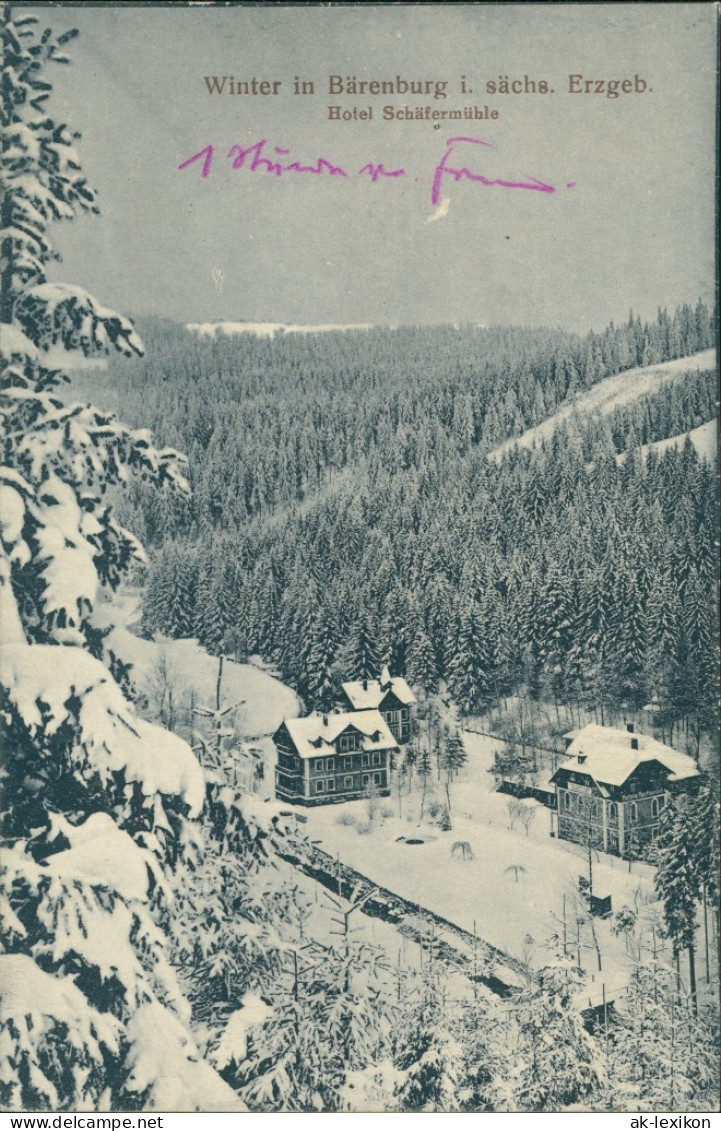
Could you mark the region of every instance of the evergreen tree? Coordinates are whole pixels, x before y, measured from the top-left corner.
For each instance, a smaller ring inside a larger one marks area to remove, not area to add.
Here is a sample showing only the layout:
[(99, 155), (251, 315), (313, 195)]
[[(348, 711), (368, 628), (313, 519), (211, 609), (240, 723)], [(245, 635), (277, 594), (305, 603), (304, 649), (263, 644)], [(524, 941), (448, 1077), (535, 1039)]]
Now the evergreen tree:
[(710, 982), (709, 912), (716, 917), (716, 938), (721, 937), (721, 909), (719, 903), (719, 886), (721, 882), (721, 846), (720, 841), (721, 827), (718, 782), (713, 779), (703, 783), (688, 812), (689, 835), (699, 879), (704, 921), (704, 941), (706, 972), (706, 981)]
[(697, 926), (697, 904), (700, 897), (702, 884), (699, 863), (693, 842), (694, 826), (687, 798), (678, 798), (667, 802), (662, 812), (655, 847), (656, 870), (655, 885), (658, 898), (662, 901), (666, 936), (672, 941), (674, 958), (677, 962), (682, 950), (687, 950), (689, 970), (689, 989), (694, 1010), (697, 1011), (695, 956), (695, 934)]
[(371, 614), (366, 611), (359, 619), (352, 634), (350, 652), (348, 658), (348, 669), (347, 678), (353, 680), (377, 678), (381, 667), (381, 661), (377, 625)]
[(657, 956), (650, 960), (638, 963), (633, 969), (626, 994), (615, 1003), (613, 1021), (608, 1026), (607, 1044), (609, 1065), (608, 1088), (608, 1104), (611, 1109), (626, 1110), (631, 1108), (674, 1110), (704, 1110), (703, 1104), (718, 1090), (718, 1059), (713, 1045), (718, 1033), (713, 1008), (703, 1011), (697, 1021), (684, 1006), (678, 1004), (672, 973)]
[(309, 654), (307, 680), (310, 697), (315, 709), (328, 710), (333, 704), (337, 690), (332, 671), (339, 644), (337, 624), (332, 610), (326, 607), (320, 612), (315, 625), (315, 634)]
[(455, 1030), (455, 1026), (445, 1002), (446, 986), (438, 961), (434, 956), (435, 940), (430, 938), (428, 956), (420, 978), (419, 1001), (409, 997), (404, 1016), (397, 1030), (397, 1046), (395, 1062), (405, 1076), (398, 1093), (399, 1105), (402, 1111), (435, 1112), (451, 1112), (460, 1110), (460, 1091), (464, 1076), (464, 1062), (463, 1049)]
[(513, 1011), (513, 1021), (518, 1033), (512, 1087), (515, 1103), (520, 1110), (540, 1111), (544, 1110), (557, 1111), (572, 1104), (583, 1103), (599, 1087), (603, 1072), (601, 1050), (586, 1030), (574, 1000), (583, 983), (581, 970), (564, 960), (542, 968), (538, 973), (538, 984), (523, 993)]
[(430, 640), (423, 627), (419, 626), (414, 633), (408, 654), (406, 674), (411, 685), (417, 686), (427, 693), (431, 693), (436, 690), (438, 678), (434, 650)]
[(449, 779), (457, 775), (459, 771), (467, 762), (467, 754), (460, 731), (456, 729), (449, 736), (445, 747), (444, 756), (444, 767), (448, 773)]
[(44, 105), (52, 88), (45, 71), (51, 62), (68, 62), (61, 49), (74, 33), (56, 38), (31, 15), (14, 17), (6, 5), (2, 28), (5, 65), (2, 100), (4, 195), (2, 205), (2, 413), (6, 439), (2, 470), (2, 550), (0, 584), (3, 630), (0, 715), (8, 807), (2, 818), (4, 885), (7, 896), (0, 975), (4, 986), (2, 1101), (7, 1107), (26, 1108), (238, 1108), (236, 1097), (200, 1057), (188, 1025), (189, 1010), (168, 960), (172, 870), (197, 836), (192, 826), (204, 803), (204, 775), (184, 741), (138, 718), (100, 658), (103, 634), (93, 620), (100, 591), (112, 592), (142, 553), (138, 544), (119, 524), (108, 501), (109, 491), (136, 470), (155, 484), (185, 488), (176, 454), (154, 450), (146, 432), (135, 432), (91, 406), (65, 405), (53, 391), (63, 375), (46, 367), (42, 350), (51, 345), (98, 355), (115, 348), (138, 354), (143, 348), (130, 322), (102, 307), (82, 288), (47, 281), (44, 268), (54, 255), (46, 231), (51, 221), (94, 209), (94, 194), (84, 180), (68, 128), (52, 120)]
[(481, 659), (484, 649), (479, 609), (471, 597), (461, 594), (459, 598), (460, 609), (458, 637), (454, 653), (449, 663), (448, 674), (449, 685), (454, 697), (463, 711), (470, 712), (479, 709), (485, 691), (489, 688), (488, 671), (481, 668)]

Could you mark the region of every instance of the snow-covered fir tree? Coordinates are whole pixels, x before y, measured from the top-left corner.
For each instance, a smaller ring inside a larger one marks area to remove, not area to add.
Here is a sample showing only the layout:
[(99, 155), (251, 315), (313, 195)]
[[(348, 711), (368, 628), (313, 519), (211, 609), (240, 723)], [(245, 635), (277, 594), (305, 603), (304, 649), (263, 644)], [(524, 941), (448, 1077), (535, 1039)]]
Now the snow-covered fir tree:
[(514, 1008), (512, 1022), (518, 1034), (510, 1078), (510, 1089), (518, 1110), (540, 1111), (545, 1110), (557, 1111), (571, 1105), (581, 1103), (596, 1092), (601, 1082), (602, 1062), (596, 1043), (587, 1031), (575, 1000), (583, 985), (583, 973), (568, 960), (561, 959), (538, 970), (537, 980), (520, 998)]
[(605, 1091), (609, 1109), (624, 1110), (631, 1108), (675, 1110), (704, 1110), (717, 1099), (719, 1018), (716, 1002), (705, 1002), (696, 1017), (685, 994), (680, 993), (674, 972), (662, 958), (656, 936), (653, 946), (644, 945), (642, 957), (633, 968), (626, 993), (616, 1004), (605, 1041), (608, 1057), (608, 1072)]
[(654, 854), (657, 865), (655, 880), (656, 892), (662, 902), (665, 934), (671, 941), (675, 961), (678, 965), (682, 951), (687, 952), (689, 986), (693, 1007), (697, 1012), (696, 955), (696, 929), (698, 925), (698, 908), (702, 893), (702, 879), (694, 836), (696, 825), (692, 813), (692, 805), (687, 798), (680, 797), (668, 801), (662, 812), (657, 838), (654, 845)]
[(427, 940), (427, 958), (414, 993), (409, 993), (405, 1001), (401, 1023), (396, 1032), (395, 1064), (403, 1073), (402, 1082), (396, 1091), (399, 1110), (422, 1112), (452, 1112), (461, 1110), (463, 1099), (461, 1092), (464, 1081), (465, 1065), (458, 1011), (446, 1001), (449, 989), (445, 972), (437, 957), (438, 940), (431, 936)]
[(365, 611), (358, 620), (351, 637), (351, 644), (348, 659), (348, 665), (346, 677), (350, 679), (372, 679), (377, 678), (381, 665), (378, 631), (375, 620)]
[(177, 453), (155, 450), (148, 432), (132, 430), (89, 405), (65, 404), (56, 391), (64, 376), (46, 358), (49, 347), (97, 355), (116, 349), (137, 355), (143, 348), (130, 322), (102, 306), (81, 287), (48, 281), (46, 269), (55, 256), (47, 235), (50, 223), (96, 209), (94, 194), (84, 177), (69, 129), (48, 114), (50, 64), (68, 62), (63, 49), (74, 33), (56, 37), (31, 15), (14, 16), (7, 5), (1, 14), (5, 68), (2, 99), (2, 416), (4, 440), (0, 480), (2, 528), (0, 721), (7, 809), (2, 818), (4, 891), (2, 980), (3, 1105), (28, 1108), (179, 1108), (189, 1110), (238, 1107), (237, 1097), (201, 1058), (190, 1028), (190, 1010), (167, 958), (174, 865), (197, 850), (204, 788), (202, 771), (188, 746), (175, 736), (139, 718), (102, 661), (104, 633), (93, 616), (103, 594), (111, 593), (143, 550), (118, 522), (108, 501), (109, 488), (137, 473), (161, 487), (186, 490)]

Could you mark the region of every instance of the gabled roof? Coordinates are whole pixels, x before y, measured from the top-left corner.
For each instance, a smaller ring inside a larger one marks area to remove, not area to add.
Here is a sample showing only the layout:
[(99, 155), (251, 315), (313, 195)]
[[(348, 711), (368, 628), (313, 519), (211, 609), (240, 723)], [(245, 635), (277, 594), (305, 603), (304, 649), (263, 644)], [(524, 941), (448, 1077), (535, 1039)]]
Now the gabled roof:
[[(559, 773), (566, 771), (584, 774), (592, 778), (599, 785), (622, 786), (640, 764), (657, 761), (669, 772), (669, 781), (677, 781), (697, 776), (698, 769), (693, 759), (644, 734), (592, 724), (577, 731), (567, 751), (568, 757), (559, 767), (551, 780), (555, 782)], [(639, 749), (633, 749), (632, 740), (636, 740)]]
[(397, 744), (385, 721), (376, 709), (350, 712), (332, 713), (326, 715), (314, 714), (303, 718), (287, 719), (284, 724), (300, 757), (318, 757), (337, 753), (333, 744), (344, 731), (355, 731), (361, 734), (361, 747), (363, 751), (384, 750), (391, 748), (397, 748)]
[(391, 677), (386, 666), (378, 680), (359, 680), (342, 683), (342, 688), (355, 709), (360, 710), (377, 709), (387, 693), (392, 692), (402, 704), (408, 706), (413, 705), (416, 701), (404, 677)]

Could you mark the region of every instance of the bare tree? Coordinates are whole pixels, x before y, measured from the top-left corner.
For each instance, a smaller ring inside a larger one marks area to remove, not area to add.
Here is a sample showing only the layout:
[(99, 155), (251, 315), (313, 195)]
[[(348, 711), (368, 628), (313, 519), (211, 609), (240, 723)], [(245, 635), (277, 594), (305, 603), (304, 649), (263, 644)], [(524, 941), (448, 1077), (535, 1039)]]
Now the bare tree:
[(510, 865), (505, 869), (505, 873), (513, 872), (515, 877), (515, 882), (518, 883), (519, 875), (526, 872), (526, 869), (523, 865), (516, 864)]
[(535, 805), (526, 804), (526, 805), (521, 804), (519, 814), (520, 819), (527, 837), (531, 826), (536, 815), (537, 809)]

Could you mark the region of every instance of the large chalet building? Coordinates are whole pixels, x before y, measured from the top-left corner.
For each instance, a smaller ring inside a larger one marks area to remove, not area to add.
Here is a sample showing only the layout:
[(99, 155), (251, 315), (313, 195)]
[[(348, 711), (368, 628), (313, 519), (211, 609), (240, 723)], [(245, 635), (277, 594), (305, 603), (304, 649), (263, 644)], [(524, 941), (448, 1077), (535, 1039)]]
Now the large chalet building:
[(700, 773), (693, 759), (644, 734), (637, 733), (631, 724), (624, 730), (591, 724), (566, 736), (567, 758), (557, 769), (550, 780), (556, 791), (558, 837), (586, 845), (626, 858), (644, 855), (657, 834), (660, 815), (669, 795), (693, 788)]
[(277, 751), (276, 776), (276, 796), (286, 801), (307, 806), (353, 800), (375, 793), (383, 797), (390, 794), (391, 756), (399, 750), (396, 739), (378, 710), (366, 709), (356, 711), (319, 714), (284, 721), (272, 737)]
[(401, 677), (391, 677), (388, 668), (384, 667), (379, 678), (375, 680), (366, 679), (342, 683), (344, 703), (351, 711), (379, 711), (397, 742), (404, 745), (412, 736), (412, 711), (416, 701), (405, 679)]

